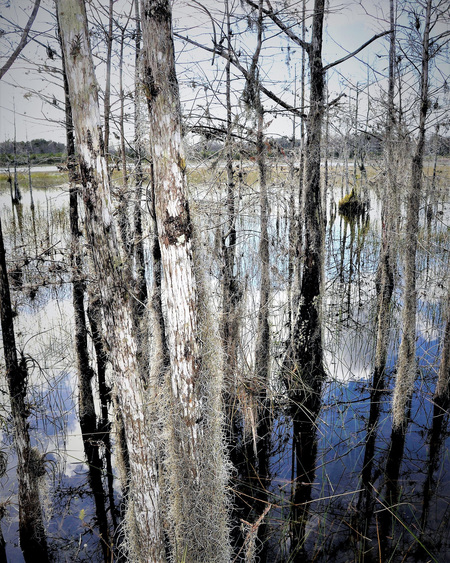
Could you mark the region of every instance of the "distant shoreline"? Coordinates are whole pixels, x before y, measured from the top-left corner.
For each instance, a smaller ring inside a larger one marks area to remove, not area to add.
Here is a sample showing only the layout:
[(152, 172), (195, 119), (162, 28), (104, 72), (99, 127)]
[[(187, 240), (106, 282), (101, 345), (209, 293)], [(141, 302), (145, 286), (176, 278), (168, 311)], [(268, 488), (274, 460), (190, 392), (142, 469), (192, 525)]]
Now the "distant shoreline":
[[(31, 166), (31, 173), (40, 172), (57, 172), (61, 170), (55, 165), (45, 165), (41, 166)], [(28, 166), (17, 166), (17, 173), (28, 173)], [(10, 168), (0, 167), (0, 174), (6, 174), (10, 171), (13, 172), (14, 170), (12, 166)]]

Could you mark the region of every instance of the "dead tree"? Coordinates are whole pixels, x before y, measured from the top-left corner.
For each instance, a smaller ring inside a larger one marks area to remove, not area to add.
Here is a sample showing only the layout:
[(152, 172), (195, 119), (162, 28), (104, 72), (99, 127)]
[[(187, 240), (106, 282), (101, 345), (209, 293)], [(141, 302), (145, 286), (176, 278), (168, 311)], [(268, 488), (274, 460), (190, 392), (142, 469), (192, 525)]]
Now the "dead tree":
[(109, 0), (108, 21), (108, 29), (107, 33), (105, 32), (107, 48), (106, 63), (106, 79), (104, 97), (104, 139), (105, 153), (108, 158), (109, 150), (110, 124), (111, 102), (111, 68), (112, 60), (113, 32), (114, 4), (114, 0)]
[(109, 534), (102, 477), (103, 473), (102, 464), (99, 448), (100, 439), (95, 409), (92, 382), (95, 374), (90, 362), (90, 357), (88, 347), (88, 335), (84, 300), (85, 294), (85, 283), (83, 279), (83, 264), (80, 240), (81, 232), (79, 227), (78, 206), (78, 192), (76, 184), (78, 177), (75, 165), (75, 148), (73, 126), (66, 71), (63, 58), (62, 64), (65, 100), (66, 141), (67, 145), (69, 180), (69, 194), (71, 242), (72, 288), (72, 300), (74, 313), (75, 333), (74, 337), (78, 376), (78, 412), (87, 467), (89, 484), (93, 495), (102, 552), (105, 563), (111, 559), (111, 545)]
[[(322, 207), (320, 162), (322, 141), (322, 128), (326, 106), (325, 91), (325, 73), (333, 67), (354, 56), (386, 32), (375, 35), (361, 46), (341, 59), (326, 65), (322, 63), (322, 49), (324, 20), (326, 5), (324, 0), (314, 0), (311, 39), (309, 43), (294, 33), (292, 26), (283, 22), (270, 3), (263, 11), (292, 41), (307, 52), (310, 80), (309, 102), (310, 108), (306, 124), (307, 136), (305, 148), (305, 177), (303, 197), (304, 206), (303, 228), (304, 226), (303, 249), (304, 260), (298, 308), (295, 314), (294, 324), (286, 357), (287, 378), (292, 400), (296, 403), (301, 403), (306, 398), (313, 403), (309, 405), (308, 410), (315, 409), (320, 398), (320, 392), (324, 376), (321, 317), (323, 255), (324, 251), (323, 244), (324, 220)], [(257, 9), (257, 4), (252, 0), (246, 0), (247, 4)], [(268, 91), (261, 89), (268, 95)]]

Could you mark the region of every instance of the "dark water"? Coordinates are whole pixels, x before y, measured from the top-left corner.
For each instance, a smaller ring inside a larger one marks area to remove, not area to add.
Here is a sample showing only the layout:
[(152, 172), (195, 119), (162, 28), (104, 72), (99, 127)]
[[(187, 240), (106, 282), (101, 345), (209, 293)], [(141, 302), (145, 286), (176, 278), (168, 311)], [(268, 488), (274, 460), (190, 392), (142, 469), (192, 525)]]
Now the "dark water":
[[(269, 478), (265, 483), (264, 501), (271, 505), (266, 517), (267, 527), (264, 536), (256, 539), (261, 553), (267, 547), (264, 557), (268, 561), (447, 561), (450, 557), (450, 536), (448, 526), (450, 492), (447, 417), (437, 433), (433, 426), (432, 409), (433, 378), (425, 376), (417, 382), (412, 403), (411, 419), (403, 454), (399, 451), (400, 473), (396, 481), (398, 488), (398, 500), (388, 499), (389, 482), (393, 477), (386, 469), (391, 443), (390, 405), (392, 378), (379, 403), (378, 422), (375, 432), (373, 458), (364, 459), (368, 441), (367, 425), (370, 408), (370, 386), (367, 381), (327, 384), (324, 393), (324, 403), (316, 423), (315, 432), (303, 434), (304, 448), (301, 468), (293, 464), (292, 447), (294, 422), (282, 414), (274, 420), (269, 465)], [(262, 488), (260, 484), (251, 490), (256, 497)], [(369, 475), (363, 476), (363, 470), (370, 463)], [(249, 513), (256, 522), (256, 510)]]
[[(277, 356), (284, 340), (287, 263), (286, 243), (288, 231), (285, 208), (272, 207), (271, 241), (273, 381), (269, 390), (271, 405), (266, 422), (267, 435), (254, 444), (251, 435), (239, 436), (237, 466), (231, 485), (235, 494), (232, 522), (237, 561), (429, 561), (450, 562), (450, 484), (448, 415), (433, 419), (433, 395), (436, 382), (443, 325), (441, 310), (448, 268), (446, 220), (435, 221), (432, 232), (433, 253), (419, 250), (417, 346), (418, 369), (405, 444), (392, 435), (390, 409), (399, 337), (401, 291), (397, 288), (393, 300), (387, 381), (381, 394), (373, 394), (371, 381), (374, 346), (375, 277), (379, 246), (379, 213), (375, 202), (369, 216), (350, 222), (333, 213), (328, 217), (326, 240), (326, 314), (324, 318), (324, 350), (329, 378), (324, 386), (321, 410), (313, 416), (304, 409), (294, 413), (277, 378)], [(67, 266), (69, 253), (68, 196), (62, 188), (34, 192), (35, 208), (32, 213), (25, 193), (21, 208), (10, 206), (8, 193), (0, 195), (2, 220), (11, 268), (21, 267), (11, 288), (18, 315), (16, 327), (18, 345), (30, 358), (30, 431), (34, 445), (46, 454), (46, 476), (42, 480), (41, 492), (50, 545), (56, 561), (103, 561), (77, 415), (77, 384), (74, 371), (71, 287)], [(257, 205), (250, 200), (240, 223), (239, 267), (246, 281), (244, 356), (252, 362), (259, 273)], [(1, 522), (9, 562), (23, 561), (18, 542), (18, 520), (16, 466), (8, 410), (5, 380), (1, 381), (2, 450), (8, 455), (8, 472), (0, 479), (1, 498), (7, 510)], [(210, 273), (217, 276), (219, 268), (210, 257)], [(205, 222), (218, 221), (205, 214)], [(121, 490), (116, 480), (116, 499)], [(397, 274), (401, 280), (401, 262)], [(369, 417), (373, 428), (368, 432)]]

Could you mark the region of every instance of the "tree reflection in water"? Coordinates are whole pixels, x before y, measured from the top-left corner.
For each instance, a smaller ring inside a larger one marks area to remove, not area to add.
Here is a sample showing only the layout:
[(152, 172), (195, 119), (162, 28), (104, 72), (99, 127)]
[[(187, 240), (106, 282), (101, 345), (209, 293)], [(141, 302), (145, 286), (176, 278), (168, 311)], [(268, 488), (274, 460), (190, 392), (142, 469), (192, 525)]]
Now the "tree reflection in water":
[[(419, 317), (417, 351), (419, 373), (410, 408), (409, 425), (404, 441), (391, 432), (390, 407), (398, 342), (396, 331), (401, 296), (393, 292), (392, 325), (385, 372), (381, 378), (372, 369), (375, 307), (375, 274), (378, 263), (377, 216), (370, 216), (349, 223), (342, 218), (328, 221), (326, 275), (326, 315), (323, 320), (325, 361), (329, 376), (310, 404), (307, 398), (288, 394), (280, 374), (281, 354), (274, 343), (271, 383), (264, 405), (259, 405), (260, 419), (255, 443), (251, 432), (244, 435), (241, 402), (235, 424), (235, 446), (231, 454), (235, 468), (230, 485), (233, 491), (232, 539), (236, 561), (257, 560), (273, 563), (292, 561), (444, 561), (450, 558), (449, 510), (448, 401), (434, 398), (443, 328), (442, 280), (445, 275), (443, 257), (419, 255), (418, 264), (427, 275), (418, 309)], [(17, 325), (21, 334), (19, 346), (36, 361), (29, 381), (33, 393), (32, 436), (47, 453), (46, 525), (49, 531), (50, 549), (75, 561), (102, 559), (95, 510), (75, 409), (73, 360), (68, 346), (72, 319), (70, 279), (64, 265), (64, 252), (69, 246), (67, 201), (55, 192), (34, 190), (35, 208), (30, 211), (25, 193), (20, 208), (2, 207), (8, 253), (15, 249), (11, 279), (18, 312)], [(9, 561), (21, 561), (20, 550), (13, 542), (17, 532), (12, 504), (7, 504), (2, 526)], [(103, 486), (107, 494), (108, 520), (120, 517), (108, 509), (119, 502), (113, 455), (102, 469)], [(282, 292), (271, 313), (272, 336), (284, 343), (286, 334), (276, 315)], [(97, 423), (100, 434), (109, 429), (106, 416), (109, 403), (95, 405), (100, 417)], [(6, 432), (9, 484), (13, 481), (14, 456)], [(23, 247), (29, 248), (34, 260), (24, 265)], [(95, 317), (89, 328), (95, 353)], [(106, 449), (118, 451), (115, 435)], [(109, 384), (101, 364), (101, 386)], [(97, 360), (105, 361), (105, 352), (97, 348)], [(282, 271), (282, 257), (275, 256), (277, 268)], [(256, 267), (246, 254), (246, 268)], [(1, 502), (10, 494), (6, 485)]]

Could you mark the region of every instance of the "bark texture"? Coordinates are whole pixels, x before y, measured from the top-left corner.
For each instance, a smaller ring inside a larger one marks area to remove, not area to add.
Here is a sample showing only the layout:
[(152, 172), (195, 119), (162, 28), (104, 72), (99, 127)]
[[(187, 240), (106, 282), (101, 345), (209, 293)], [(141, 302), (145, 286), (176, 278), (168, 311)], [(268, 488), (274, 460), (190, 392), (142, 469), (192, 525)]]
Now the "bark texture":
[(108, 22), (108, 32), (105, 33), (106, 37), (107, 50), (106, 61), (106, 79), (104, 97), (104, 143), (106, 156), (109, 152), (110, 123), (111, 103), (110, 104), (111, 94), (111, 67), (112, 57), (113, 35), (114, 0), (109, 0), (109, 9), (108, 13), (109, 17)]
[(196, 443), (202, 431), (200, 402), (196, 388), (200, 366), (200, 353), (198, 339), (197, 293), (192, 252), (192, 226), (186, 194), (185, 160), (181, 142), (181, 115), (177, 81), (175, 73), (173, 44), (171, 36), (171, 15), (169, 3), (164, 1), (143, 1), (141, 11), (145, 64), (143, 80), (149, 107), (151, 135), (154, 161), (154, 201), (163, 272), (166, 313), (166, 331), (170, 353), (172, 390), (175, 399), (180, 406), (185, 425), (189, 428), (189, 442), (182, 445), (189, 450), (189, 455), (195, 460)]
[(106, 329), (106, 340), (115, 379), (115, 387), (123, 420), (129, 456), (130, 478), (127, 523), (128, 541), (131, 551), (138, 561), (164, 561), (164, 553), (159, 509), (160, 497), (152, 423), (147, 406), (148, 400), (139, 373), (136, 338), (133, 322), (131, 298), (128, 291), (129, 278), (119, 251), (117, 228), (114, 221), (108, 170), (105, 156), (98, 101), (97, 86), (93, 69), (84, 1), (59, 0), (57, 4), (73, 115), (82, 181), (82, 191), (86, 216), (86, 234), (95, 269), (100, 278), (100, 289)]
[(170, 399), (167, 424), (168, 444), (166, 463), (170, 501), (170, 518), (173, 529), (171, 536), (173, 555), (176, 560), (197, 561), (229, 561), (225, 499), (223, 486), (224, 468), (221, 430), (221, 407), (222, 377), (220, 356), (215, 358), (216, 369), (211, 361), (213, 349), (208, 349), (209, 336), (204, 329), (209, 323), (207, 309), (202, 307), (194, 267), (193, 229), (186, 192), (185, 160), (181, 137), (181, 111), (175, 65), (170, 4), (168, 0), (142, 0), (141, 10), (144, 64), (142, 78), (149, 109), (153, 167), (153, 201), (162, 265), (162, 299), (165, 330), (170, 362), (168, 395)]
[[(83, 278), (83, 269), (78, 212), (78, 194), (72, 167), (70, 170), (69, 204), (70, 208), (72, 284), (72, 299), (74, 312), (75, 330), (75, 348), (78, 372), (78, 406), (81, 431), (88, 470), (89, 482), (94, 498), (98, 528), (101, 540), (101, 546), (105, 563), (111, 559), (111, 548), (105, 504), (105, 498), (102, 479), (102, 463), (99, 448), (99, 438), (92, 386), (92, 380), (95, 374), (91, 367), (88, 346), (86, 316), (84, 303), (85, 285)], [(66, 136), (68, 159), (73, 161), (75, 154), (74, 139), (72, 117), (65, 66), (63, 61), (63, 74), (66, 105), (65, 109), (66, 119)]]
[(322, 130), (324, 111), (324, 74), (322, 60), (322, 44), (325, 4), (324, 0), (315, 0), (314, 7), (311, 42), (306, 45), (309, 59), (310, 85), (310, 110), (307, 122), (307, 130), (304, 196), (304, 260), (299, 305), (295, 321), (290, 353), (292, 379), (291, 388), (293, 400), (299, 402), (302, 396), (313, 394), (318, 402), (324, 376), (321, 321), (321, 305), (323, 254), (323, 233), (324, 227), (322, 207), (320, 163)]

